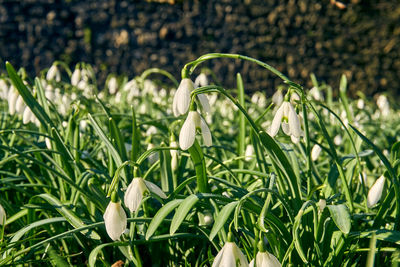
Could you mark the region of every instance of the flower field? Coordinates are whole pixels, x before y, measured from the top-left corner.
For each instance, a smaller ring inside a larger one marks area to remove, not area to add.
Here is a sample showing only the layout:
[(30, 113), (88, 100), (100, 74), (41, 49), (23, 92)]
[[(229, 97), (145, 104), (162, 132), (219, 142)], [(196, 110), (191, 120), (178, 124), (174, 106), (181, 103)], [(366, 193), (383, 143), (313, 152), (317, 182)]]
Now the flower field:
[[(262, 266), (398, 266), (400, 257), (400, 111), (388, 96), (367, 97), (360, 92), (357, 99), (347, 98), (347, 77), (342, 76), (339, 88), (332, 88), (311, 76), (314, 88), (303, 88), (268, 64), (249, 57), (233, 54), (207, 54), (183, 66), (179, 82), (172, 74), (160, 69), (149, 69), (135, 78), (110, 73), (105, 84), (99, 87), (90, 64), (78, 63), (73, 70), (62, 62), (56, 62), (37, 77), (28, 77), (23, 69), (17, 71), (10, 63), (6, 63), (7, 74), (0, 78), (1, 117), (0, 140), (0, 265), (33, 266)], [(209, 69), (202, 68), (202, 62), (222, 58), (248, 61), (265, 68), (266, 77), (274, 76), (283, 81), (272, 96), (259, 91), (251, 95), (245, 94), (241, 74), (236, 75), (237, 87), (228, 89)]]

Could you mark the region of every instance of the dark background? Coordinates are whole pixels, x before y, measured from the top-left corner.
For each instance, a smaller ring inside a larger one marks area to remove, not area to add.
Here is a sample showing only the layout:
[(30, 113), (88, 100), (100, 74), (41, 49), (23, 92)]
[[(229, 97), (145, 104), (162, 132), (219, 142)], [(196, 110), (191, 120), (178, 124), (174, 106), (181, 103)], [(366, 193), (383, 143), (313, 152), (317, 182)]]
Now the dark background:
[[(399, 95), (400, 75), (400, 8), (399, 1), (348, 0), (343, 2), (347, 7), (343, 9), (328, 0), (264, 0), (248, 0), (160, 1), (82, 1), (40, 0), (4, 1), (0, 2), (0, 61), (9, 60), (16, 67), (25, 67), (30, 75), (36, 75), (41, 70), (50, 66), (54, 60), (64, 60), (72, 67), (79, 61), (91, 63), (96, 69), (100, 82), (104, 81), (106, 73), (114, 72), (132, 77), (151, 67), (159, 67), (171, 72), (178, 78), (184, 64), (208, 52), (240, 53), (265, 61), (304, 86), (310, 86), (310, 73), (315, 73), (318, 79), (331, 85), (336, 89), (342, 73), (346, 74), (349, 80), (349, 87), (353, 95), (360, 89), (370, 96), (379, 91), (386, 91)], [(280, 81), (256, 65), (232, 60), (213, 60), (205, 65), (213, 70), (226, 87), (234, 87), (236, 71), (241, 73), (247, 90), (265, 90), (271, 94)]]

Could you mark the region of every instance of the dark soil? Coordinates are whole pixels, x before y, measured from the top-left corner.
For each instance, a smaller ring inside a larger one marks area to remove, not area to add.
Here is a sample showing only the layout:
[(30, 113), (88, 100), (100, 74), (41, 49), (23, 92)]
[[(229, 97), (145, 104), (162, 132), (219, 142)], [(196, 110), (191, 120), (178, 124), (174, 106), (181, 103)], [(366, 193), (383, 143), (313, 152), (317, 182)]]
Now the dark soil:
[[(64, 60), (72, 67), (79, 61), (89, 62), (95, 66), (100, 81), (104, 81), (105, 75), (110, 72), (124, 73), (132, 77), (151, 67), (158, 67), (169, 71), (179, 78), (180, 70), (185, 63), (209, 52), (240, 53), (265, 61), (303, 85), (310, 86), (309, 73), (315, 73), (319, 80), (327, 82), (336, 88), (343, 73), (348, 76), (351, 93), (362, 89), (368, 96), (381, 90), (399, 94), (400, 80), (400, 6), (397, 0), (386, 1), (362, 0), (342, 1), (347, 6), (343, 9), (328, 0), (267, 0), (225, 0), (183, 1), (166, 3), (138, 1), (100, 1), (14, 0), (4, 1), (0, 2), (0, 61), (8, 60), (17, 67), (25, 67), (31, 75), (36, 74), (42, 69), (50, 66), (54, 60)], [(228, 60), (214, 60), (204, 65), (211, 68), (226, 87), (234, 87), (236, 72), (241, 72), (247, 90), (266, 90), (271, 94), (280, 81), (261, 68), (251, 63)]]

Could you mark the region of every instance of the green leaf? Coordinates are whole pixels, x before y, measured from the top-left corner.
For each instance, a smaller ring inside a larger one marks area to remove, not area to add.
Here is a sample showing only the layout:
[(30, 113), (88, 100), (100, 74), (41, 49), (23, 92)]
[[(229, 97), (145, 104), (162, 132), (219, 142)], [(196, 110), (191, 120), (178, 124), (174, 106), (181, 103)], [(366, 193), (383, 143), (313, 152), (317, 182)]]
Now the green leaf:
[(351, 226), (351, 219), (349, 211), (346, 205), (344, 204), (340, 204), (338, 205), (329, 205), (327, 206), (334, 221), (336, 225), (344, 234), (348, 234), (350, 232)]
[[(58, 222), (62, 222), (66, 221), (66, 218), (62, 217), (56, 217), (54, 218), (44, 219), (30, 224), (22, 228), (14, 234), (13, 238), (11, 239), (11, 243), (15, 242), (21, 239), (21, 238), (24, 234), (37, 227), (39, 227), (48, 224), (54, 224)], [(25, 211), (27, 211), (26, 208)]]
[(220, 230), (225, 224), (228, 219), (236, 206), (238, 203), (238, 201), (233, 201), (235, 202), (232, 202), (223, 207), (221, 211), (219, 213), (216, 219), (209, 236), (209, 240), (212, 241), (215, 236), (217, 235)]
[(178, 208), (172, 220), (170, 228), (170, 235), (174, 234), (177, 230), (191, 209), (197, 202), (200, 198), (196, 195), (190, 195), (190, 196), (186, 198), (183, 202)]
[[(52, 205), (74, 228), (79, 228), (87, 226), (83, 223), (83, 222), (74, 212), (69, 209), (66, 208), (65, 205), (52, 195), (45, 193), (47, 194), (41, 194), (38, 196), (42, 198)], [(82, 233), (84, 234), (88, 234), (90, 238), (97, 240), (100, 240), (100, 236), (94, 231), (89, 232), (89, 230), (83, 230)]]
[(176, 199), (169, 202), (165, 205), (159, 210), (158, 211), (152, 220), (147, 230), (145, 238), (147, 240), (151, 237), (168, 214), (180, 204), (183, 200), (184, 199)]

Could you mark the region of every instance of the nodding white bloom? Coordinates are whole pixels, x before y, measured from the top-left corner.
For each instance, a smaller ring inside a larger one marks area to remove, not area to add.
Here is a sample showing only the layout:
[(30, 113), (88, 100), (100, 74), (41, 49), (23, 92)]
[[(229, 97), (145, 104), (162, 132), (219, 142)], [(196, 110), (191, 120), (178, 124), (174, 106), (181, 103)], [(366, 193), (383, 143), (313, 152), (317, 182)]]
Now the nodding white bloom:
[(125, 193), (124, 200), (125, 205), (131, 212), (135, 212), (138, 208), (143, 198), (143, 196), (147, 191), (147, 193), (151, 192), (155, 194), (164, 199), (168, 198), (167, 197), (163, 191), (156, 185), (150, 182), (145, 180), (142, 178), (134, 178), (128, 187)]
[(195, 87), (199, 87), (206, 86), (209, 84), (207, 76), (205, 73), (200, 73), (196, 78), (194, 83), (195, 85)]
[(18, 113), (22, 113), (25, 108), (25, 106), (26, 106), (22, 97), (22, 96), (19, 95), (16, 101), (15, 107), (15, 111)]
[(0, 225), (5, 225), (6, 219), (6, 213), (4, 209), (0, 203)]
[(265, 251), (266, 252), (258, 252), (256, 256), (255, 261), (254, 259), (250, 262), (249, 267), (280, 267), (281, 265), (277, 258), (272, 254)]
[(19, 95), (16, 89), (12, 88), (14, 89), (10, 89), (10, 91), (8, 95), (8, 99), (9, 111), (10, 115), (14, 115), (16, 111), (16, 103), (19, 96)]
[(250, 161), (253, 157), (254, 153), (254, 146), (250, 144), (249, 143), (246, 147), (245, 154), (245, 159), (246, 161)]
[(56, 65), (52, 65), (49, 69), (46, 75), (46, 79), (49, 80), (54, 80), (58, 82), (62, 81), (61, 80), (61, 74), (59, 70)]
[(71, 77), (71, 83), (73, 86), (77, 86), (81, 79), (81, 72), (79, 68), (76, 68), (72, 74)]
[(318, 101), (322, 101), (323, 99), (322, 93), (320, 91), (317, 87), (313, 87), (309, 92), (312, 97), (316, 100)]
[(282, 90), (278, 90), (273, 94), (272, 99), (272, 101), (276, 106), (280, 106), (281, 105), (283, 101), (283, 97)]
[(357, 108), (360, 109), (364, 109), (365, 103), (363, 99), (358, 99), (357, 102)]
[(205, 94), (198, 94), (197, 96), (200, 102), (201, 106), (202, 106), (205, 113), (209, 114), (211, 111), (211, 109), (208, 98)]
[(270, 135), (273, 137), (277, 134), (282, 124), (282, 129), (285, 134), (289, 135), (294, 143), (298, 142), (303, 134), (301, 128), (300, 120), (292, 104), (285, 100), (277, 111), (272, 122), (271, 126), (269, 130)]
[(110, 201), (109, 205), (107, 207), (103, 217), (104, 219), (106, 229), (107, 233), (110, 237), (114, 241), (119, 239), (122, 234), (123, 234), (127, 227), (127, 217), (123, 208), (122, 207), (120, 202), (114, 202)]
[(322, 150), (322, 148), (317, 144), (315, 144), (312, 149), (311, 152), (311, 157), (312, 161), (316, 161), (318, 158)]
[(0, 98), (3, 99), (7, 99), (9, 91), (9, 87), (4, 79), (0, 79)]
[(116, 78), (115, 77), (111, 77), (108, 81), (107, 85), (109, 90), (110, 95), (111, 94), (115, 94), (117, 91), (118, 87), (118, 83)]
[(291, 95), (290, 101), (291, 103), (295, 103), (300, 101), (300, 96), (295, 92), (294, 91)]
[[(152, 165), (159, 159), (159, 155), (158, 152), (154, 152), (148, 156), (148, 160), (150, 164), (151, 165)], [(148, 150), (155, 148), (155, 145), (151, 143), (149, 143), (147, 149)]]
[(29, 107), (28, 106), (24, 109), (23, 116), (23, 124), (27, 124), (28, 122), (32, 121), (32, 119), (34, 115)]
[(189, 108), (190, 102), (190, 94), (193, 89), (194, 91), (194, 85), (190, 78), (183, 78), (174, 96), (173, 103), (173, 112), (175, 116), (177, 116), (185, 114)]
[(336, 135), (338, 136), (335, 136), (333, 142), (334, 140), (334, 144), (338, 146), (342, 144), (342, 137), (340, 135)]
[(389, 102), (386, 96), (384, 95), (380, 95), (377, 100), (377, 104), (379, 109), (380, 109), (381, 114), (386, 117), (387, 116), (391, 113), (390, 112)]
[(212, 267), (248, 267), (249, 265), (247, 260), (245, 256), (242, 252), (234, 242), (226, 242), (222, 249), (219, 252), (215, 258)]
[[(171, 159), (171, 167), (174, 171), (178, 169), (179, 158), (179, 154), (178, 150), (172, 149), (171, 151), (170, 149)], [(170, 147), (177, 148), (178, 148), (178, 145), (176, 141), (172, 141), (171, 140)]]
[(200, 129), (203, 137), (204, 143), (208, 147), (212, 145), (212, 138), (211, 133), (206, 123), (197, 111), (190, 111), (181, 129), (179, 137), (179, 144), (182, 150), (186, 150), (192, 146), (195, 140), (196, 132), (197, 129)]
[(377, 204), (381, 197), (385, 182), (385, 177), (382, 175), (381, 177), (376, 180), (376, 181), (370, 189), (368, 193), (367, 200), (367, 206), (370, 207), (375, 206), (373, 205)]

